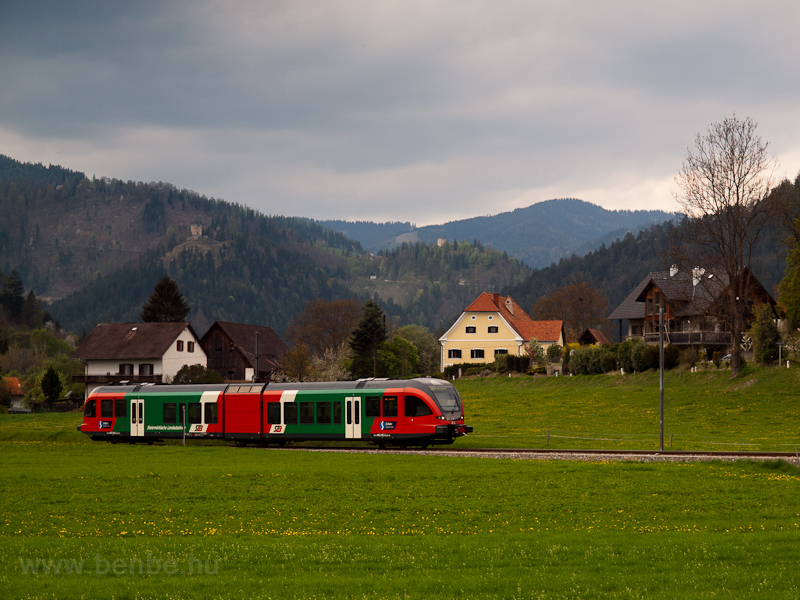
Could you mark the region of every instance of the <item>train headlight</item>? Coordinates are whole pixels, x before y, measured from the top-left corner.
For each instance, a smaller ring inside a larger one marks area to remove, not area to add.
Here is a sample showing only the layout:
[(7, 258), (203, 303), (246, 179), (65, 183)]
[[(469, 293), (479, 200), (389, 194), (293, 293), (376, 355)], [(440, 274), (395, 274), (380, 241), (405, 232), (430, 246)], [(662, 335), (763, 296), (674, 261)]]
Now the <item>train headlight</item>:
[(442, 415), (436, 417), (438, 418), (436, 419), (441, 420), (446, 420), (446, 417)]

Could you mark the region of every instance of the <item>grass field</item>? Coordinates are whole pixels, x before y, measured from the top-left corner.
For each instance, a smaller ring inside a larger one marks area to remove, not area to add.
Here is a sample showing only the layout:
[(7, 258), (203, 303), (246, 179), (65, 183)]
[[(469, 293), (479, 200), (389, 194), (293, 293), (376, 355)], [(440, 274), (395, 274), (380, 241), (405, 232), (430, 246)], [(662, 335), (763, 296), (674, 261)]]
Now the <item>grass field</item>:
[[(633, 375), (615, 374), (566, 378), (481, 378), (456, 382), (464, 401), (467, 422), (475, 426), (475, 434), (457, 444), (476, 447), (547, 447), (556, 448), (642, 449), (655, 450), (659, 448), (659, 384), (657, 372)], [(794, 452), (800, 441), (800, 368), (746, 368), (739, 377), (730, 379), (730, 371), (710, 371), (695, 373), (667, 373), (665, 379), (665, 448), (677, 450), (779, 451)]]
[(0, 588), (8, 598), (252, 597), (305, 598), (537, 597), (708, 597), (795, 598), (799, 593), (796, 544), (800, 530), (800, 470), (785, 463), (713, 463), (667, 464), (551, 462), (385, 455), (360, 455), (217, 447), (77, 445), (42, 442), (1, 442), (4, 463), (0, 509)]
[[(0, 416), (0, 592), (3, 598), (661, 598), (799, 598), (800, 469), (784, 462), (666, 463), (527, 461), (382, 454), (358, 455), (204, 445), (127, 446), (91, 442), (75, 430), (79, 414)], [(552, 447), (652, 447), (658, 441), (658, 376), (632, 378), (484, 379), (458, 382), (475, 435), (455, 442), (460, 446), (543, 446), (548, 428)], [(798, 436), (797, 370), (753, 370), (736, 379), (705, 373), (667, 378), (667, 429), (683, 447), (787, 449)]]

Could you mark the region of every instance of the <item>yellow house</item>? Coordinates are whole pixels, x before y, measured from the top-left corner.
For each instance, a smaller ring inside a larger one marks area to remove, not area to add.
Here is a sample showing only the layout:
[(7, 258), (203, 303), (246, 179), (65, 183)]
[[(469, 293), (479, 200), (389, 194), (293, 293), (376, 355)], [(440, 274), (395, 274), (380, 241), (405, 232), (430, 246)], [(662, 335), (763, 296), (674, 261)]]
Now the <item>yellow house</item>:
[(521, 357), (525, 352), (524, 346), (534, 337), (545, 349), (552, 344), (564, 345), (563, 321), (533, 321), (511, 297), (504, 297), (499, 294), (483, 292), (474, 302), (470, 304), (447, 332), (440, 338), (442, 370), (451, 365), (465, 363), (492, 363), (498, 354), (510, 354)]

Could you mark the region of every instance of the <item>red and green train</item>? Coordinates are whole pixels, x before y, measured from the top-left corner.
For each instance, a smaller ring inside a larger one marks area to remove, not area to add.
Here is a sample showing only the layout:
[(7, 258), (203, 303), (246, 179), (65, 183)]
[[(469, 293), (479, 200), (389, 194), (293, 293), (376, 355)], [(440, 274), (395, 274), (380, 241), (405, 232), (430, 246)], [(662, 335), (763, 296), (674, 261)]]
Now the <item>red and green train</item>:
[(292, 441), (327, 440), (366, 440), (382, 445), (413, 445), (447, 444), (472, 431), (472, 427), (465, 425), (461, 398), (451, 382), (430, 378), (406, 380), (364, 379), (353, 382), (179, 385), (147, 385), (103, 386), (92, 391), (84, 405), (84, 418), (79, 430), (97, 440), (124, 442), (151, 442), (171, 438), (220, 439), (233, 441), (239, 444), (285, 444)]

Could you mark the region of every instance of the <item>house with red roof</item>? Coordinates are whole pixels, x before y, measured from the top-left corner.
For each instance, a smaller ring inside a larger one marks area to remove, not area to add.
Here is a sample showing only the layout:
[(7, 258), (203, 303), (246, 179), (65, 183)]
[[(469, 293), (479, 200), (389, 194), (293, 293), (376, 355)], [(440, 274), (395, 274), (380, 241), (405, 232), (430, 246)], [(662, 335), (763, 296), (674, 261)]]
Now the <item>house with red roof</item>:
[(525, 355), (525, 345), (532, 339), (536, 339), (542, 347), (546, 348), (553, 344), (564, 345), (564, 334), (563, 321), (534, 321), (512, 298), (485, 292), (470, 304), (446, 333), (440, 338), (442, 370), (451, 365), (463, 363), (492, 363), (499, 354)]
[(21, 383), (18, 377), (8, 376), (10, 377), (3, 377), (3, 384), (8, 388), (10, 395), (9, 413), (30, 413), (31, 409), (23, 404), (24, 392), (22, 388)]

